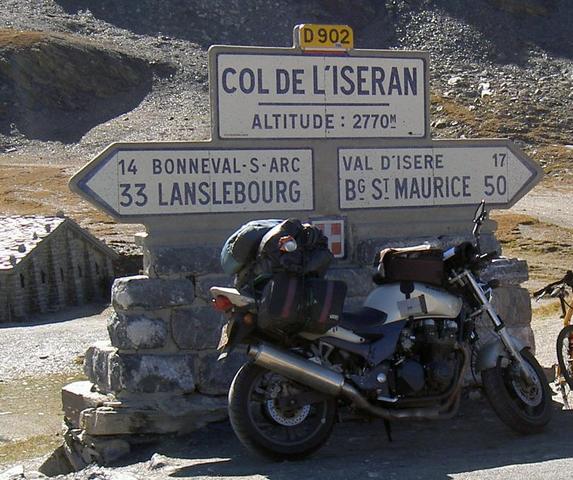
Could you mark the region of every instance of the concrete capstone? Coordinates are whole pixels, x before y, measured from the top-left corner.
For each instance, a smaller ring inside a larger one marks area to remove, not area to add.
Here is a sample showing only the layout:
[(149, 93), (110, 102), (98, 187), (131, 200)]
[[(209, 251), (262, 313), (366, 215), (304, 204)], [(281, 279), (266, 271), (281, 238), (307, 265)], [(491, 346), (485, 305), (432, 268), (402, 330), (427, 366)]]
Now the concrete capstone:
[(196, 246), (180, 247), (154, 246), (150, 247), (145, 245), (145, 273), (151, 277), (168, 278), (186, 278), (193, 276), (217, 273), (222, 273), (222, 269), (220, 263), (220, 246)]

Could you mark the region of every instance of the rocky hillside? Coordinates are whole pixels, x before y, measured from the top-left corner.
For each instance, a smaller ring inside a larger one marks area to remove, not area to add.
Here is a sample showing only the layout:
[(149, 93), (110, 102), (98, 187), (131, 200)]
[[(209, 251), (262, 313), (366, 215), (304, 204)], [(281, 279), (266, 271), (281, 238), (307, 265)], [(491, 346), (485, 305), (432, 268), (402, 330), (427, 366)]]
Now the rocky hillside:
[(10, 124), (14, 124), (26, 138), (58, 139), (64, 142), (78, 141), (82, 133), (101, 123), (137, 106), (151, 90), (153, 73), (149, 63), (137, 57), (131, 56), (72, 35), (4, 29), (0, 31), (0, 43), (3, 47), (3, 60), (0, 64), (2, 118), (0, 125), (1, 131), (11, 134)]
[[(548, 169), (564, 169), (569, 160), (565, 146), (572, 128), (573, 72), (573, 7), (568, 0), (363, 0), (356, 1), (332, 0), (291, 1), (287, 0), (142, 0), (136, 3), (125, 0), (4, 0), (0, 8), (0, 108), (0, 149), (11, 154), (8, 158), (80, 164), (111, 141), (207, 138), (209, 130), (206, 51), (210, 44), (233, 44), (289, 46), (293, 24), (304, 22), (342, 22), (354, 26), (358, 48), (427, 49), (431, 54), (434, 137), (497, 136), (514, 138), (539, 157)], [(51, 156), (41, 150), (46, 147), (57, 155)]]

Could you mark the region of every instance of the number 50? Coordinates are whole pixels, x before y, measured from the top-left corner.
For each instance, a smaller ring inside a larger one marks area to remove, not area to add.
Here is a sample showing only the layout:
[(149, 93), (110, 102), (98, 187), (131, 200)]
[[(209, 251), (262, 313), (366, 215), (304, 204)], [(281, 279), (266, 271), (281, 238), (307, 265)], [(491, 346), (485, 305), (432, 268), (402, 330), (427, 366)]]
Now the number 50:
[(507, 192), (507, 180), (505, 176), (501, 175), (500, 176), (486, 175), (484, 178), (484, 193), (486, 196), (499, 195), (505, 195)]

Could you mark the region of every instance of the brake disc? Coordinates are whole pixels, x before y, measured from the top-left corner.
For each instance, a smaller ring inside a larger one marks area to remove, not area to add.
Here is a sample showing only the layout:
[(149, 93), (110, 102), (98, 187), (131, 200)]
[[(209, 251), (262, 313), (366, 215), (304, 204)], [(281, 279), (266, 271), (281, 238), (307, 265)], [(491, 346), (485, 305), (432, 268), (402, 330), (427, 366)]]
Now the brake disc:
[(526, 404), (530, 406), (538, 406), (542, 400), (542, 387), (535, 371), (527, 362), (526, 366), (534, 382), (530, 385), (526, 385), (522, 379), (520, 378), (518, 372), (512, 375), (511, 383), (517, 396)]
[(303, 422), (308, 416), (312, 407), (309, 404), (294, 408), (285, 408), (278, 405), (277, 398), (281, 390), (281, 384), (273, 384), (269, 390), (269, 392), (271, 399), (265, 401), (265, 406), (268, 413), (273, 420), (277, 423), (284, 426), (294, 426)]
[(294, 426), (303, 422), (308, 416), (311, 409), (310, 405), (305, 405), (294, 410), (283, 412), (281, 408), (276, 408), (274, 400), (269, 400), (266, 404), (267, 411), (273, 420), (277, 423), (284, 426)]

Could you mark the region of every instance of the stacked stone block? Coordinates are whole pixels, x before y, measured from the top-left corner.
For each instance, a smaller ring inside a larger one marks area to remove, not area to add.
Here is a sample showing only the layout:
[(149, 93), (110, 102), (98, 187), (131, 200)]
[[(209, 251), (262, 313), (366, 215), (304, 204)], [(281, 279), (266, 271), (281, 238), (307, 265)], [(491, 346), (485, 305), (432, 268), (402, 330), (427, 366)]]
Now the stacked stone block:
[[(217, 362), (217, 346), (224, 317), (210, 306), (209, 288), (214, 285), (231, 285), (231, 279), (224, 275), (203, 270), (209, 268), (219, 271), (218, 258), (199, 256), (199, 262), (184, 262), (193, 257), (185, 248), (163, 253), (162, 259), (171, 258), (173, 263), (163, 260), (157, 264), (157, 257), (146, 250), (146, 275), (118, 278), (111, 289), (114, 312), (108, 321), (109, 341), (94, 344), (86, 351), (84, 370), (89, 380), (64, 387), (64, 407), (68, 430), (68, 455), (78, 463), (95, 461), (106, 463), (125, 453), (125, 448), (142, 434), (185, 433), (226, 417), (226, 398), (232, 378), (245, 360), (245, 355), (238, 351), (223, 362)], [(100, 395), (100, 403), (93, 404), (93, 394)], [(82, 409), (82, 397), (87, 401)], [(66, 404), (77, 406), (66, 409)]]

